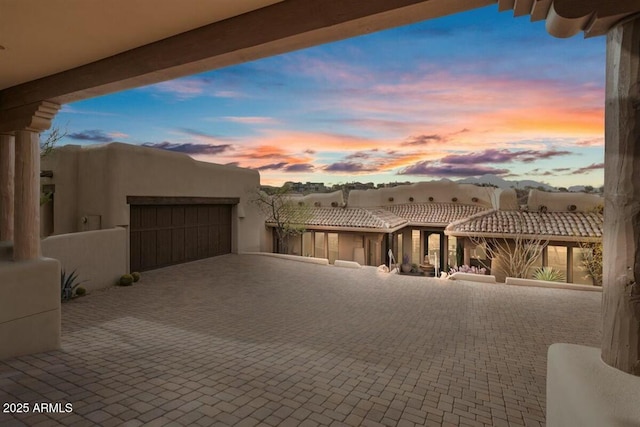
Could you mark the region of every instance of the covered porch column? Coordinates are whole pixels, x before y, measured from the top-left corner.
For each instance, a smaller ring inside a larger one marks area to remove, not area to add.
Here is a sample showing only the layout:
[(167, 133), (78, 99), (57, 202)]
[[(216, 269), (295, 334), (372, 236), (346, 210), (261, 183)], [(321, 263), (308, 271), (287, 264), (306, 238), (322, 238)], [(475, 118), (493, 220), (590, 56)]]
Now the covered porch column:
[(39, 130), (32, 128), (16, 131), (15, 169), (14, 228), (14, 243), (13, 260), (18, 261), (32, 260), (39, 258), (41, 254), (40, 245), (40, 186), (39, 178), (40, 170)]
[[(5, 249), (0, 259), (0, 359), (26, 354), (52, 350), (60, 347), (60, 266), (57, 260), (41, 258), (40, 245), (40, 168), (39, 133), (49, 128), (52, 120), (59, 108), (57, 104), (44, 101), (0, 112), (0, 160), (0, 189), (1, 205), (0, 226)], [(13, 248), (13, 257), (9, 255)]]
[(606, 90), (605, 131), (605, 202), (603, 244), (603, 327), (602, 358), (605, 363), (624, 372), (640, 376), (640, 15), (612, 28), (607, 35), (607, 67)]
[(554, 344), (549, 348), (547, 375), (547, 427), (578, 425), (587, 427), (636, 425), (640, 419), (640, 407), (637, 400), (640, 395), (640, 15), (610, 28), (607, 38), (607, 62), (605, 124), (605, 200), (603, 242), (603, 337), (600, 349), (570, 344)]
[(13, 133), (5, 132), (7, 133), (0, 133), (0, 242), (12, 242), (14, 227), (13, 221), (14, 215), (14, 188), (15, 166), (15, 142)]

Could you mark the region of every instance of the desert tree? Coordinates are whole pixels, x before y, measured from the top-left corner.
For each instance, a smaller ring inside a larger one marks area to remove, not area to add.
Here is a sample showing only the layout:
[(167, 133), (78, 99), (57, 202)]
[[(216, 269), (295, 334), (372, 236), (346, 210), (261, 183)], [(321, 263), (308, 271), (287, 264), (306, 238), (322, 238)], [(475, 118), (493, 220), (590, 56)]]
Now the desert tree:
[[(601, 240), (597, 242), (579, 242), (579, 246), (582, 250), (582, 255), (581, 262), (588, 275), (592, 280), (594, 286), (602, 286), (603, 282), (603, 242)], [(591, 212), (602, 215), (604, 210), (604, 206), (600, 205), (593, 208)]]
[[(40, 158), (42, 159), (48, 156), (52, 153), (58, 142), (66, 136), (68, 132), (67, 130), (61, 130), (61, 128), (57, 126), (53, 126), (46, 134), (42, 134), (40, 140)], [(47, 203), (52, 200), (52, 193), (41, 190), (40, 199), (40, 205), (43, 205)], [(43, 171), (41, 171), (41, 178), (42, 176)]]
[(270, 189), (269, 193), (263, 190), (258, 189), (253, 201), (260, 209), (266, 217), (266, 222), (274, 224), (274, 230), (276, 238), (276, 251), (279, 253), (288, 253), (289, 238), (301, 235), (305, 230), (305, 225), (311, 217), (311, 210), (309, 206), (301, 202), (296, 201), (288, 185), (284, 185), (280, 188)]
[(58, 142), (62, 139), (68, 134), (68, 130), (61, 130), (61, 128), (57, 126), (53, 126), (50, 131), (45, 134), (41, 134), (40, 147), (40, 157), (43, 158), (51, 154), (51, 153), (56, 146)]
[(579, 246), (582, 250), (582, 257), (581, 262), (587, 273), (592, 280), (594, 286), (602, 286), (603, 280), (603, 246), (602, 242), (589, 242), (591, 243), (580, 242)]

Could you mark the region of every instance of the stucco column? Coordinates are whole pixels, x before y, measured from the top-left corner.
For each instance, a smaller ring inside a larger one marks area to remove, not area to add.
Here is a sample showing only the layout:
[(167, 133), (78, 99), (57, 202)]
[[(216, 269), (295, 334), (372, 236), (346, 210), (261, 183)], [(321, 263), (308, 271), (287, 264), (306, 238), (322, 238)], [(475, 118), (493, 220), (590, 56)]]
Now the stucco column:
[(463, 261), (464, 265), (470, 266), (471, 264), (471, 247), (472, 243), (469, 238), (464, 238), (464, 240), (462, 240), (463, 246)]
[(19, 261), (40, 258), (40, 188), (39, 178), (40, 168), (39, 133), (31, 130), (16, 131), (15, 174), (16, 178), (15, 182), (14, 251), (14, 260)]
[(13, 237), (14, 243), (13, 252), (15, 261), (35, 259), (40, 256), (40, 183), (39, 179), (40, 171), (40, 156), (39, 133), (49, 128), (52, 120), (61, 105), (46, 101), (42, 101), (6, 110), (0, 110), (0, 133), (13, 132), (15, 136), (15, 159), (13, 229)]
[(0, 133), (0, 241), (13, 241), (13, 236), (14, 226), (13, 222), (14, 214), (14, 188), (15, 166), (15, 142), (13, 134), (7, 133)]
[(640, 16), (619, 24), (610, 30), (607, 36), (607, 59), (605, 129), (605, 202), (603, 241), (603, 325), (602, 358), (604, 362), (625, 372), (640, 376)]

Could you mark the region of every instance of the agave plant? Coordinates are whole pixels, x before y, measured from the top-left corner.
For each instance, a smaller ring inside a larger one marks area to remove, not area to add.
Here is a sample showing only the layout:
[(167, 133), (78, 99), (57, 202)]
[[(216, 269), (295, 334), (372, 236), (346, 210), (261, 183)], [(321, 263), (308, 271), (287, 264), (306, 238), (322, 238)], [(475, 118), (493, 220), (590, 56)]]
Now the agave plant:
[(534, 272), (533, 277), (534, 279), (539, 280), (557, 282), (565, 282), (565, 278), (564, 274), (560, 271), (548, 266), (539, 268)]
[(79, 281), (75, 270), (68, 274), (62, 269), (61, 276), (61, 299), (63, 302), (71, 299), (76, 289), (84, 281)]

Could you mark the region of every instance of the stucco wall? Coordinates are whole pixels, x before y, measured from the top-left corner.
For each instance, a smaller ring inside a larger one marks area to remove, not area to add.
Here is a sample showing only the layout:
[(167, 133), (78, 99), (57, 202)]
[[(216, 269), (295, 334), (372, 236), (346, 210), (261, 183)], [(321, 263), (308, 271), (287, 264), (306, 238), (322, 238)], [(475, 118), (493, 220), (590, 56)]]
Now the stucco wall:
[(575, 211), (582, 212), (586, 212), (591, 211), (604, 204), (604, 198), (598, 195), (583, 193), (571, 193), (565, 192), (557, 193), (545, 192), (537, 190), (531, 190), (529, 193), (527, 207), (531, 211), (537, 211), (542, 204), (546, 207), (548, 212), (561, 211), (570, 211), (569, 206), (573, 204), (576, 208)]
[(61, 268), (69, 274), (75, 270), (79, 280), (84, 281), (81, 286), (89, 290), (99, 289), (113, 285), (120, 276), (127, 272), (128, 259), (127, 248), (127, 230), (123, 228), (112, 228), (114, 229), (82, 232), (51, 236), (42, 241), (42, 252), (44, 256), (60, 260)]
[(52, 350), (60, 348), (61, 319), (60, 308), (61, 293), (60, 288), (60, 264), (55, 260), (49, 258), (23, 262), (16, 262), (0, 260), (0, 359), (21, 355)]
[(313, 193), (308, 195), (302, 196), (292, 196), (292, 199), (297, 202), (301, 202), (307, 205), (312, 206), (316, 205), (324, 207), (331, 207), (329, 206), (341, 207), (345, 205), (343, 191), (339, 190), (334, 192), (328, 193)]
[(251, 201), (260, 182), (259, 173), (254, 170), (197, 161), (184, 154), (157, 149), (118, 143), (81, 147), (75, 146), (62, 147), (43, 160), (42, 169), (54, 170), (54, 178), (44, 179), (43, 183), (55, 183), (54, 208), (54, 234), (73, 233), (84, 229), (80, 218), (87, 217), (102, 229), (129, 225), (129, 207), (126, 202), (126, 196), (211, 197), (240, 197), (240, 203), (233, 213), (236, 227), (233, 232), (236, 237), (232, 245), (235, 251), (260, 251), (264, 232), (263, 219), (255, 205)]
[[(457, 202), (467, 204), (476, 204), (482, 206), (491, 207), (495, 205), (496, 195), (495, 190), (490, 187), (481, 187), (470, 184), (459, 184), (449, 181), (439, 181), (435, 182), (423, 182), (387, 188), (364, 190), (352, 190), (349, 194), (347, 203), (349, 207), (369, 207), (386, 206), (409, 203), (412, 196), (414, 203), (430, 202), (429, 198), (432, 197), (434, 202), (447, 203), (452, 202), (452, 198), (457, 198)], [(393, 201), (388, 200), (393, 197)], [(472, 201), (476, 198), (477, 202)]]

